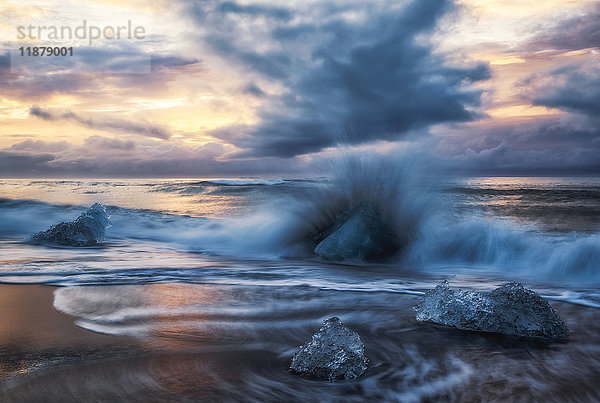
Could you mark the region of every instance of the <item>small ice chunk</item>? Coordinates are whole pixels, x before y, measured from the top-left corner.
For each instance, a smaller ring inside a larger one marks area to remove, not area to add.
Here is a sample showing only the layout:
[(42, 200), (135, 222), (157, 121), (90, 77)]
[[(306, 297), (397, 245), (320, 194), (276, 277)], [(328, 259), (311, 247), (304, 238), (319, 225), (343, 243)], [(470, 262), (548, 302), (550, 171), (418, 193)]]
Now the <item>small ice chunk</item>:
[(293, 357), (290, 368), (294, 372), (310, 375), (318, 378), (331, 380), (340, 379), (355, 379), (361, 376), (367, 368), (367, 359), (364, 355), (364, 346), (358, 334), (347, 327), (335, 316), (324, 321), (324, 325), (312, 338), (309, 342), (305, 343)]
[(444, 281), (432, 290), (427, 291), (421, 301), (415, 308), (417, 321), (426, 321), (458, 328), (464, 330), (480, 331), (532, 337), (544, 337), (554, 339), (565, 339), (569, 333), (568, 328), (548, 302), (535, 292), (525, 288), (519, 283), (510, 283), (496, 289), (489, 294), (471, 291), (455, 290), (450, 289), (448, 283)]
[(110, 223), (105, 207), (98, 203), (96, 203), (72, 222), (62, 222), (51, 227), (48, 230), (36, 233), (29, 238), (31, 242), (37, 244), (42, 244), (46, 243), (70, 246), (92, 246), (100, 244), (104, 240), (105, 229), (109, 227)]

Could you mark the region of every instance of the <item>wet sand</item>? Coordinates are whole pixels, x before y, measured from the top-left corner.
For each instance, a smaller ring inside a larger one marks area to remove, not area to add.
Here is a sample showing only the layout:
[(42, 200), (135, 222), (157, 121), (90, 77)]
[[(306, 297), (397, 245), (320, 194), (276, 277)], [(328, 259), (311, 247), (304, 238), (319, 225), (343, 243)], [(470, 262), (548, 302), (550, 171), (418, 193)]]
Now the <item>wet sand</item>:
[[(58, 287), (39, 285), (0, 285), (0, 344), (3, 352), (19, 350), (36, 351), (46, 351), (54, 348), (59, 349), (67, 347), (86, 346), (103, 346), (112, 345), (116, 342), (114, 337), (89, 332), (74, 325), (74, 318), (70, 316), (59, 312), (53, 308), (54, 292)], [(3, 378), (8, 374), (2, 373)]]
[[(85, 360), (105, 358), (130, 353), (136, 349), (137, 344), (132, 338), (102, 335), (82, 329), (74, 324), (74, 318), (54, 310), (53, 303), (55, 287), (40, 285), (0, 285), (0, 383), (4, 396), (14, 386), (37, 374), (42, 373), (49, 368), (56, 366), (74, 365)], [(22, 396), (23, 400), (34, 401), (33, 397)], [(45, 399), (51, 398), (46, 394)]]
[[(573, 332), (566, 342), (551, 342), (470, 332), (415, 322), (413, 308), (418, 296), (386, 293), (343, 292), (302, 287), (238, 287), (223, 285), (178, 284), (153, 284), (134, 286), (111, 286), (58, 288), (36, 285), (0, 285), (0, 310), (3, 319), (0, 328), (1, 400), (14, 402), (65, 401), (351, 401), (590, 401), (600, 398), (597, 382), (600, 377), (600, 310), (576, 305), (552, 302)], [(326, 382), (293, 375), (286, 370), (293, 352), (317, 330), (322, 319), (332, 315), (340, 316), (347, 325), (359, 332), (366, 348), (370, 368), (359, 381)], [(55, 310), (57, 295), (63, 307), (78, 311), (78, 315), (66, 315)], [(77, 327), (75, 321), (82, 325), (112, 331), (113, 335), (103, 335)]]

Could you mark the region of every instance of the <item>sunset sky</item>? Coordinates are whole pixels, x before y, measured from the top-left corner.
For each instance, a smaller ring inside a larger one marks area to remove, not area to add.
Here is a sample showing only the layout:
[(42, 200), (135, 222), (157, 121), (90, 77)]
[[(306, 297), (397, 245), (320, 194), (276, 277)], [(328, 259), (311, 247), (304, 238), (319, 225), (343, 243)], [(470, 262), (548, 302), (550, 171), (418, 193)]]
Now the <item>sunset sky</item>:
[[(450, 170), (467, 175), (563, 175), (600, 173), (600, 2), (580, 0), (489, 0), (339, 1), (87, 0), (3, 0), (0, 6), (0, 177), (75, 177), (306, 176), (322, 174), (337, 151), (399, 153), (406, 149), (417, 150)], [(99, 27), (132, 25), (144, 27), (144, 39), (78, 39), (18, 38), (18, 26), (80, 26), (82, 22)], [(74, 57), (20, 57), (20, 46), (73, 46)]]

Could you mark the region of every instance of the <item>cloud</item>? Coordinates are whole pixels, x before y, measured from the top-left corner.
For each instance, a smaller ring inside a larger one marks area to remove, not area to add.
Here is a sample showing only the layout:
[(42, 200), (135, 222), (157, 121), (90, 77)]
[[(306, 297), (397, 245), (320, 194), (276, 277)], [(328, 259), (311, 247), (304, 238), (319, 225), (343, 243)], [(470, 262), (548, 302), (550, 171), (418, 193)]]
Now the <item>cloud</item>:
[(4, 53), (0, 54), (0, 77), (5, 76), (10, 70), (10, 64), (11, 60), (9, 51)]
[(94, 129), (112, 132), (118, 132), (135, 134), (167, 140), (171, 137), (171, 133), (165, 128), (159, 125), (146, 122), (133, 122), (125, 119), (109, 118), (94, 119), (86, 118), (72, 112), (65, 112), (58, 114), (52, 113), (34, 104), (30, 109), (30, 115), (38, 117), (45, 120), (52, 121), (65, 120), (74, 122), (82, 126)]
[(441, 137), (437, 149), (437, 156), (447, 163), (449, 169), (469, 175), (542, 175), (577, 174), (600, 174), (600, 126), (587, 124), (588, 122), (574, 116), (568, 115), (560, 118), (552, 118), (524, 123), (510, 123), (494, 127), (465, 128), (454, 132), (446, 133)]
[[(529, 175), (600, 174), (600, 75), (597, 51), (568, 52), (600, 46), (600, 4), (591, 7), (580, 9), (576, 17), (572, 14), (541, 32), (531, 40), (510, 51), (521, 55), (534, 69), (524, 70), (530, 74), (516, 84), (519, 95), (515, 102), (555, 109), (550, 116), (541, 115), (534, 118), (518, 118), (516, 122), (504, 123), (500, 120), (491, 120), (447, 130), (440, 138), (439, 155), (448, 161), (452, 169), (471, 175)], [(548, 27), (549, 21), (545, 21), (544, 26)]]
[(254, 96), (260, 98), (266, 96), (266, 94), (259, 86), (254, 83), (249, 83), (244, 87), (243, 92)]
[(200, 61), (195, 58), (183, 58), (175, 56), (152, 56), (150, 60), (151, 65), (151, 69), (154, 73), (159, 70), (179, 68), (198, 64)]
[(546, 50), (550, 49), (569, 50), (576, 50), (590, 48), (600, 48), (600, 3), (596, 2), (575, 16), (571, 16), (562, 20), (553, 27), (537, 35), (529, 44), (528, 48), (532, 50)]
[[(0, 91), (4, 94), (10, 94), (10, 98), (18, 100), (27, 101), (42, 99), (58, 93), (67, 93), (71, 95), (76, 95), (94, 91), (99, 91), (99, 77), (94, 75), (86, 74), (74, 74), (67, 71), (58, 70), (52, 71), (52, 74), (47, 74), (47, 70), (43, 68), (38, 70), (30, 67), (24, 67), (17, 72), (16, 68), (11, 71), (10, 64), (6, 67), (2, 66), (2, 60), (0, 60)], [(6, 54), (6, 58), (10, 61), (10, 54)]]
[(579, 147), (573, 149), (551, 150), (516, 150), (506, 143), (502, 143), (496, 147), (479, 151), (468, 149), (461, 154), (453, 157), (449, 161), (448, 166), (456, 172), (468, 175), (567, 175), (596, 174), (600, 173), (600, 162), (597, 157), (600, 150), (596, 149), (587, 149)]
[(269, 78), (278, 79), (283, 79), (289, 76), (292, 61), (289, 55), (283, 51), (268, 51), (260, 52), (249, 50), (244, 45), (239, 44), (228, 35), (218, 34), (207, 35), (204, 40), (214, 51), (235, 61)]
[(185, 73), (186, 74), (201, 71), (203, 67), (201, 62), (198, 58), (181, 57), (175, 54), (149, 53), (146, 49), (128, 45), (114, 45), (106, 48), (86, 47), (78, 47), (74, 57), (44, 58), (21, 58), (13, 54), (11, 67), (11, 56), (9, 52), (0, 55), (0, 93), (9, 94), (11, 99), (27, 102), (37, 102), (56, 94), (67, 94), (87, 99), (104, 96), (109, 88), (112, 95), (121, 93), (129, 96), (134, 93), (144, 93), (154, 88), (162, 86)]
[(284, 8), (260, 5), (242, 5), (238, 3), (230, 1), (225, 1), (218, 6), (218, 10), (224, 13), (243, 14), (254, 16), (263, 16), (277, 19), (285, 21), (292, 19), (292, 14), (289, 10)]
[(31, 116), (36, 116), (45, 120), (56, 120), (56, 117), (52, 114), (51, 113), (44, 110), (40, 107), (36, 105), (35, 105), (31, 107), (29, 112)]
[(554, 83), (560, 83), (563, 76), (563, 84), (543, 88), (533, 101), (533, 105), (540, 105), (555, 108), (559, 108), (571, 112), (583, 114), (600, 120), (600, 69), (597, 68), (592, 71), (586, 72), (578, 70), (574, 65), (567, 68), (562, 68), (551, 73), (551, 78)]
[(289, 41), (296, 40), (306, 34), (311, 34), (317, 32), (317, 28), (315, 25), (306, 23), (304, 24), (295, 25), (291, 26), (277, 27), (273, 29), (272, 34), (273, 38), (280, 41), (291, 40)]
[[(340, 144), (354, 148), (397, 144), (415, 138), (425, 143), (424, 132), (442, 132), (438, 154), (458, 171), (478, 174), (561, 173), (597, 172), (600, 149), (600, 76), (597, 53), (568, 51), (599, 47), (600, 5), (579, 6), (559, 15), (553, 10), (527, 19), (527, 33), (538, 33), (531, 41), (508, 44), (509, 38), (499, 38), (502, 44), (469, 43), (460, 53), (512, 55), (527, 62), (492, 66), (498, 74), (493, 84), (500, 91), (487, 93), (491, 108), (528, 104), (553, 108), (553, 116), (515, 117), (518, 121), (508, 124), (502, 119), (481, 120), (481, 81), (490, 78), (490, 66), (476, 63), (453, 65), (447, 61), (461, 58), (442, 54), (446, 32), (437, 31), (440, 19), (454, 16), (455, 8), (452, 0), (384, 0), (376, 2), (325, 0), (316, 2), (282, 1), (277, 4), (261, 1), (178, 0), (182, 8), (169, 3), (170, 8), (193, 21), (193, 29), (176, 38), (185, 53), (151, 54), (152, 42), (120, 48), (80, 48), (77, 65), (31, 70), (19, 75), (11, 74), (8, 54), (0, 55), (0, 90), (11, 102), (25, 99), (35, 117), (51, 122), (66, 121), (105, 132), (169, 139), (169, 128), (121, 115), (88, 115), (84, 112), (46, 109), (47, 97), (61, 92), (88, 104), (119, 105), (119, 99), (158, 99), (176, 91), (190, 103), (175, 113), (188, 114), (193, 107), (214, 108), (220, 113), (238, 102), (245, 104), (233, 113), (235, 122), (208, 133), (216, 143), (198, 148), (171, 138), (169, 143), (138, 139), (92, 136), (78, 146), (55, 142), (22, 141), (1, 151), (18, 162), (30, 158), (41, 174), (69, 172), (134, 175), (207, 175), (272, 172), (298, 172), (310, 164), (321, 164)], [(509, 83), (534, 71), (538, 72), (515, 89)], [(151, 71), (152, 76), (125, 72)], [(189, 73), (208, 72), (202, 78)], [(96, 151), (109, 149), (111, 157)]]
[(0, 149), (0, 172), (3, 177), (19, 176), (22, 177), (35, 177), (39, 175), (43, 175), (48, 172), (47, 168), (50, 161), (54, 160), (54, 155), (47, 153), (33, 154), (21, 152), (1, 151)]
[(106, 150), (110, 150), (131, 151), (135, 148), (136, 144), (130, 140), (124, 141), (120, 139), (103, 137), (101, 136), (91, 136), (86, 138), (84, 143), (86, 147), (94, 147), (98, 149)]
[[(422, 38), (434, 30), (439, 18), (452, 10), (452, 2), (445, 0), (417, 0), (401, 8), (395, 2), (386, 2), (381, 5), (357, 3), (341, 4), (333, 2), (321, 3), (308, 11), (298, 7), (293, 10), (293, 24), (282, 21), (268, 26), (254, 20), (255, 15), (245, 15), (244, 24), (234, 24), (223, 10), (212, 2), (194, 3), (190, 10), (198, 23), (210, 27), (210, 31), (200, 36), (218, 55), (234, 62), (247, 71), (277, 83), (281, 88), (280, 95), (268, 97), (257, 112), (259, 123), (255, 125), (238, 125), (221, 128), (209, 133), (240, 148), (239, 157), (290, 157), (315, 152), (340, 143), (358, 144), (381, 140), (396, 140), (410, 132), (442, 123), (471, 121), (481, 116), (473, 109), (478, 108), (481, 92), (468, 87), (471, 83), (489, 78), (489, 69), (486, 65), (448, 66)], [(366, 14), (365, 18), (348, 18), (353, 14)], [(248, 41), (249, 26), (252, 30), (254, 41)]]
[[(531, 75), (521, 83), (525, 87), (529, 86), (528, 97), (533, 105), (561, 109), (567, 112), (583, 115), (596, 121), (593, 125), (597, 125), (600, 114), (600, 70), (598, 62), (598, 49), (590, 52), (577, 52), (575, 57), (571, 56), (564, 58), (551, 59), (554, 63), (545, 71), (540, 71)], [(542, 50), (573, 51), (592, 48), (600, 48), (600, 2), (596, 2), (578, 10), (576, 15), (570, 15), (558, 21), (558, 23), (546, 29), (524, 45), (524, 49), (538, 51)]]
[(221, 159), (229, 149), (222, 144), (212, 143), (194, 147), (175, 141), (160, 143), (150, 141), (135, 143), (114, 138), (95, 136), (90, 136), (80, 146), (63, 142), (25, 141), (0, 151), (0, 177), (54, 177), (61, 176), (98, 177), (171, 177), (226, 176), (239, 175), (241, 171), (246, 175), (262, 175), (276, 173), (306, 173), (307, 163), (300, 159), (291, 164), (288, 159), (266, 158), (229, 161)]
[(53, 142), (48, 142), (41, 140), (33, 140), (29, 139), (24, 141), (14, 144), (10, 147), (10, 150), (20, 151), (39, 152), (54, 152), (66, 150), (70, 147), (69, 143), (65, 141)]

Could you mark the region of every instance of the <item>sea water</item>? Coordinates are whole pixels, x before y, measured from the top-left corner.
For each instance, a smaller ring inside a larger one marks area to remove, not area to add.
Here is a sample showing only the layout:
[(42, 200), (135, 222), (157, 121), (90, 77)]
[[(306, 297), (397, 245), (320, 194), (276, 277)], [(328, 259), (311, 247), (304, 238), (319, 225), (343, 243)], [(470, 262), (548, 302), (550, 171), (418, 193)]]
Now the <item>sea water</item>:
[[(0, 282), (10, 284), (54, 284), (54, 309), (71, 316), (76, 325), (93, 333), (132, 338), (141, 347), (135, 354), (94, 359), (80, 358), (28, 370), (2, 387), (7, 396), (67, 399), (81, 398), (141, 400), (147, 399), (348, 401), (369, 399), (389, 401), (450, 400), (592, 400), (600, 398), (600, 310), (600, 178), (427, 178), (367, 164), (343, 168), (340, 175), (326, 178), (292, 179), (229, 178), (225, 179), (46, 180), (0, 179)], [(470, 333), (416, 322), (413, 309), (421, 294), (446, 278), (455, 287), (488, 291), (506, 282), (518, 281), (549, 299), (573, 333), (566, 343), (552, 343)], [(377, 263), (324, 261), (314, 254), (313, 232), (332, 224), (338, 215), (365, 201), (372, 205), (405, 241), (405, 247), (389, 260)], [(364, 376), (355, 382), (324, 382), (297, 376), (287, 371), (292, 354), (332, 315), (360, 333), (370, 365)], [(59, 222), (72, 220), (96, 201), (105, 205), (111, 221), (102, 246), (78, 248), (26, 243), (28, 236)]]

